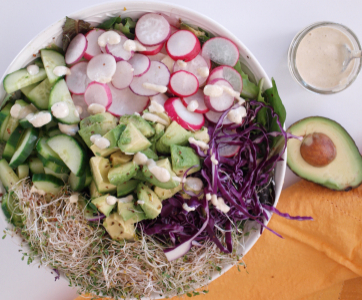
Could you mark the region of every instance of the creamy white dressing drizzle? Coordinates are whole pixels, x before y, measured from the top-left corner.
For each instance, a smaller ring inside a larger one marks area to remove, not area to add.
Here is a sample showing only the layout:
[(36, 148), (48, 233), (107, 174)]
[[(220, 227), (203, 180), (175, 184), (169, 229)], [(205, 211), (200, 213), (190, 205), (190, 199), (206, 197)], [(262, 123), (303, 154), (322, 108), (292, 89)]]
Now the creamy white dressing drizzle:
[(185, 69), (187, 67), (187, 63), (185, 61), (181, 60), (177, 60), (176, 64), (177, 62), (177, 64), (181, 69)]
[(194, 177), (188, 177), (187, 179), (186, 177), (186, 182), (185, 182), (187, 186), (191, 189), (195, 191), (200, 191), (202, 190), (204, 186), (202, 180), (198, 178)]
[(180, 183), (182, 182), (185, 183), (186, 182), (186, 178), (182, 178), (177, 176), (172, 176), (172, 180), (177, 182), (181, 182)]
[(197, 69), (197, 73), (202, 77), (205, 78), (209, 76), (209, 68), (207, 67), (201, 67)]
[(161, 93), (166, 93), (167, 91), (167, 86), (153, 84), (151, 83), (146, 82), (141, 85), (146, 89), (154, 91)]
[(14, 118), (18, 119), (22, 119), (33, 113), (37, 111), (36, 107), (32, 104), (24, 106), (22, 106), (19, 104), (14, 104), (11, 109), (10, 111), (10, 115)]
[(140, 152), (138, 152), (134, 155), (133, 160), (133, 162), (138, 165), (145, 165), (147, 163), (148, 159), (148, 157), (144, 154)]
[(69, 201), (70, 199), (70, 203), (77, 203), (79, 199), (79, 193), (74, 193), (70, 196)]
[(211, 196), (211, 202), (216, 208), (217, 209), (224, 213), (225, 213), (229, 212), (230, 208), (229, 206), (225, 204), (224, 199), (220, 197), (216, 197), (218, 196), (214, 194), (212, 195)]
[(215, 156), (214, 152), (211, 156), (211, 161), (213, 165), (218, 165), (218, 161), (215, 157)]
[(58, 127), (61, 132), (70, 136), (75, 136), (76, 134), (79, 130), (78, 124), (69, 125), (60, 123), (58, 123)]
[(240, 97), (240, 93), (236, 91), (229, 87), (220, 85), (213, 85), (209, 84), (205, 86), (203, 91), (206, 96), (213, 97), (219, 97), (225, 92), (238, 100), (240, 104), (242, 104), (246, 101), (244, 99)]
[(128, 196), (123, 198), (117, 198), (113, 196), (108, 196), (106, 199), (106, 203), (109, 205), (114, 205), (118, 202), (123, 203), (128, 203), (132, 202), (133, 198), (133, 196), (131, 195)]
[(64, 118), (68, 116), (69, 114), (69, 110), (68, 106), (65, 102), (61, 101), (56, 103), (51, 107), (51, 111), (54, 117), (59, 118)]
[(199, 106), (199, 104), (197, 100), (192, 100), (187, 106), (187, 110), (191, 112), (195, 112), (195, 111)]
[(137, 203), (138, 205), (142, 205), (145, 204), (145, 201), (141, 200), (138, 200)]
[(188, 140), (190, 144), (193, 144), (200, 147), (201, 149), (205, 150), (209, 149), (209, 145), (206, 143), (202, 141), (196, 140), (196, 139), (192, 137), (191, 136)]
[(139, 51), (146, 51), (147, 49), (147, 48), (137, 41), (129, 39), (128, 41), (127, 39), (123, 45), (123, 48), (127, 51), (129, 52), (134, 51), (132, 52)]
[(78, 114), (82, 114), (83, 110), (84, 109), (80, 106), (76, 105), (75, 108), (78, 113)]
[(33, 116), (29, 119), (27, 120), (36, 128), (38, 128), (43, 126), (49, 123), (52, 119), (52, 117), (50, 113), (46, 111), (41, 111), (37, 113), (32, 115)]
[(246, 102), (245, 101), (244, 99), (240, 97), (240, 93), (236, 91), (231, 88), (226, 86), (222, 86), (223, 91), (225, 91), (225, 92), (238, 100), (240, 105)]
[(235, 109), (231, 109), (227, 115), (227, 118), (232, 122), (237, 124), (241, 124), (243, 119), (247, 115), (246, 110), (244, 106), (241, 106)]
[(195, 211), (195, 207), (191, 207), (187, 205), (189, 204), (186, 203), (182, 203), (184, 204), (182, 206), (184, 210), (188, 212)]
[(170, 72), (173, 72), (173, 69), (175, 62), (170, 56), (167, 55), (160, 61), (166, 65)]
[(151, 100), (151, 104), (148, 109), (151, 113), (155, 112), (153, 113), (163, 113), (165, 110), (163, 106), (156, 101), (155, 100)]
[(35, 64), (27, 66), (27, 72), (31, 75), (35, 75), (39, 73), (39, 67), (36, 65)]
[(148, 113), (144, 113), (142, 116), (143, 119), (153, 122), (156, 122), (166, 126), (170, 125), (169, 124), (169, 122), (168, 122), (157, 115), (156, 114)]
[(121, 37), (117, 32), (113, 31), (108, 31), (106, 32), (105, 32), (98, 37), (98, 45), (101, 47), (106, 47), (107, 44), (113, 45), (118, 44), (121, 42)]
[(134, 115), (139, 116), (141, 115), (137, 112), (134, 112)]
[(207, 201), (210, 201), (211, 199), (212, 198), (210, 193), (207, 193), (205, 196)]
[(110, 145), (110, 141), (106, 138), (105, 138), (98, 134), (97, 134), (90, 136), (90, 141), (100, 149), (102, 150), (107, 149)]
[(65, 66), (58, 66), (53, 69), (53, 74), (60, 77), (60, 76), (71, 75), (71, 70)]
[(140, 152), (137, 152), (134, 156), (133, 161), (135, 164), (140, 165), (147, 165), (149, 170), (156, 178), (158, 180), (161, 182), (168, 182), (171, 178), (170, 172), (166, 169), (162, 167), (157, 166), (155, 161), (152, 159), (148, 159), (146, 155)]
[(93, 103), (89, 105), (87, 110), (89, 114), (94, 115), (98, 114), (103, 113), (107, 110), (106, 109), (103, 105), (95, 103)]

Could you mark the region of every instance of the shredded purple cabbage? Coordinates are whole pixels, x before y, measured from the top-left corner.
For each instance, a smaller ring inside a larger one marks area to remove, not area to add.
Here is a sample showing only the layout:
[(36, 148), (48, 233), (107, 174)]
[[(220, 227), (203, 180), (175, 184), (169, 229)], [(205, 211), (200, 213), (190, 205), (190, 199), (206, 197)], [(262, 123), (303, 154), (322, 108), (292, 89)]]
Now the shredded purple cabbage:
[(55, 281), (59, 280), (60, 278), (60, 274), (58, 270), (56, 269), (51, 269), (58, 275), (56, 276), (55, 277)]

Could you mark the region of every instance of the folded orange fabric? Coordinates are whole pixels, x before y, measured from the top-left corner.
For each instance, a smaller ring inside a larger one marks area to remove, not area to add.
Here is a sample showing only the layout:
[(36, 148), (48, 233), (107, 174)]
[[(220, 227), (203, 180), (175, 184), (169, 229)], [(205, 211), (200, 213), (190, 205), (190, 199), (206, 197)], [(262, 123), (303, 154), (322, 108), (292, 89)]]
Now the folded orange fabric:
[(213, 300), (233, 299), (306, 300), (355, 300), (362, 299), (362, 253), (362, 187), (346, 192), (339, 192), (333, 191), (303, 180), (282, 191), (277, 208), (281, 211), (294, 215), (312, 216), (315, 221), (293, 221), (274, 215), (268, 226), (282, 235), (285, 239), (281, 239), (268, 231), (264, 231), (263, 235), (252, 249), (244, 258), (248, 272), (243, 270), (239, 272), (234, 268), (209, 285), (209, 294), (198, 296), (198, 299)]

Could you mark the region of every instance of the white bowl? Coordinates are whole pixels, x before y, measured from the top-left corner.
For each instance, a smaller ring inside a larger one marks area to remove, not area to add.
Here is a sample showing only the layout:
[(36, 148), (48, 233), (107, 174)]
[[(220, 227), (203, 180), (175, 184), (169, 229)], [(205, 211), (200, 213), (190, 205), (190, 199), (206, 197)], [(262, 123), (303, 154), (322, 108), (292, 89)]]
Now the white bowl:
[[(150, 2), (128, 1), (120, 1), (93, 6), (77, 12), (68, 17), (76, 19), (81, 19), (96, 25), (111, 17), (117, 16), (137, 18), (143, 14), (149, 12), (159, 12), (165, 15), (171, 24), (176, 24), (179, 19), (193, 25), (198, 26), (218, 36), (226, 37), (233, 41), (238, 47), (240, 52), (240, 61), (250, 72), (247, 74), (257, 82), (260, 78), (265, 78), (264, 89), (272, 87), (271, 81), (262, 67), (254, 56), (242, 42), (225, 28), (209, 18), (201, 14), (182, 7), (166, 3)], [(5, 93), (2, 82), (6, 74), (13, 72), (24, 67), (34, 59), (33, 54), (38, 54), (38, 51), (53, 42), (61, 46), (61, 40), (62, 28), (65, 19), (62, 19), (50, 26), (31, 40), (15, 58), (7, 69), (0, 82), (0, 102), (5, 97)], [(275, 175), (275, 188), (276, 196), (274, 206), (276, 206), (281, 192), (284, 180), (286, 165), (286, 151), (283, 156), (283, 160), (277, 164)], [(245, 248), (239, 249), (241, 254), (244, 255), (249, 251), (260, 237), (259, 229), (251, 233), (245, 242)], [(221, 273), (218, 272), (213, 275), (212, 281), (230, 269), (232, 265), (223, 269)], [(1, 213), (4, 223), (6, 219), (3, 213)], [(20, 246), (21, 241), (20, 236), (17, 241)], [(152, 299), (159, 298), (159, 295), (155, 295)], [(265, 220), (265, 224), (269, 223)]]

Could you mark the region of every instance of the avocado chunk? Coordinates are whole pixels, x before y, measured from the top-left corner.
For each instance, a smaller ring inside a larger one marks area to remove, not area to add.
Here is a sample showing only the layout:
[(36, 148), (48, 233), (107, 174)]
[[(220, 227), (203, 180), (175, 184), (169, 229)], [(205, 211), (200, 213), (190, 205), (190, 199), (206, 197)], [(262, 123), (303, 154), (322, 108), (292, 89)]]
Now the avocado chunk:
[(121, 241), (125, 240), (128, 241), (132, 241), (134, 240), (135, 232), (135, 228), (132, 222), (133, 220), (131, 219), (127, 221), (124, 221), (122, 217), (116, 212), (113, 213), (104, 219), (103, 225), (108, 233), (111, 237), (114, 240)]
[(111, 168), (108, 174), (108, 179), (110, 183), (115, 185), (119, 185), (129, 180), (135, 176), (139, 168), (139, 166), (132, 161), (125, 164), (120, 165), (119, 167)]
[(188, 144), (188, 140), (192, 135), (192, 133), (186, 130), (175, 121), (174, 120), (166, 130), (163, 136), (157, 141), (156, 146), (157, 151), (161, 152), (162, 153), (170, 153), (170, 146), (173, 145), (186, 145)]
[(139, 200), (143, 201), (143, 204), (140, 204), (141, 207), (145, 214), (146, 214), (147, 218), (153, 219), (157, 217), (161, 212), (162, 208), (162, 204), (161, 202), (155, 193), (148, 187), (145, 184), (141, 183), (137, 186), (137, 195)]
[(177, 176), (183, 176), (186, 171), (193, 166), (197, 166), (188, 171), (187, 175), (189, 175), (198, 171), (201, 169), (201, 164), (200, 159), (199, 157), (191, 147), (188, 147), (176, 145), (171, 145), (170, 149), (171, 149), (172, 170), (175, 172)]
[(134, 115), (124, 115), (120, 118), (119, 123), (119, 124), (123, 124), (127, 125), (131, 123), (146, 137), (148, 138), (154, 135), (155, 133), (155, 129), (144, 119), (140, 116)]
[(91, 115), (83, 119), (80, 123), (80, 127), (81, 129), (89, 126), (95, 124), (103, 123), (108, 122), (113, 124), (113, 128), (115, 128), (117, 125), (117, 118), (112, 115), (112, 114), (105, 112), (106, 113), (94, 114), (96, 115)]
[(358, 149), (355, 143), (351, 137), (341, 125), (334, 121), (323, 117), (311, 117), (300, 120), (289, 127), (288, 132), (294, 135), (303, 137), (303, 141), (296, 139), (290, 139), (288, 143), (287, 162), (290, 169), (300, 177), (334, 190), (349, 190), (362, 184), (362, 159)]
[(142, 180), (142, 176), (143, 174), (143, 179), (156, 186), (166, 189), (172, 189), (178, 186), (179, 182), (173, 179), (175, 178), (172, 177), (176, 177), (176, 175), (172, 170), (170, 162), (166, 157), (165, 159), (159, 160), (155, 162), (158, 167), (165, 168), (170, 174), (170, 180), (166, 182), (162, 182), (157, 179), (151, 171), (150, 172), (149, 166), (145, 165), (143, 166), (142, 171), (142, 175), (137, 174), (137, 176), (136, 174), (137, 179)]
[(155, 134), (151, 139), (150, 137), (150, 141), (152, 144), (150, 148), (151, 150), (155, 152), (157, 151), (156, 146), (157, 141), (164, 135), (165, 129), (166, 127), (163, 125), (159, 123), (155, 123), (153, 126), (153, 127), (155, 130)]
[(97, 198), (102, 196), (102, 194), (98, 192), (96, 185), (94, 181), (95, 180), (92, 180), (90, 185), (89, 186), (89, 191), (91, 199)]
[(207, 128), (206, 127), (202, 127), (199, 131), (194, 132), (192, 135), (196, 140), (202, 141), (208, 144), (210, 140), (210, 139)]
[(108, 217), (111, 212), (115, 206), (115, 204), (113, 205), (109, 205), (107, 202), (107, 197), (111, 195), (107, 194), (105, 195), (91, 200), (91, 203), (95, 205), (99, 211)]
[(117, 186), (117, 197), (119, 197), (124, 196), (129, 194), (135, 190), (139, 182), (138, 180), (133, 179), (122, 183), (118, 185)]
[(133, 159), (133, 155), (127, 155), (122, 152), (119, 150), (116, 152), (111, 154), (110, 156), (110, 160), (112, 164), (112, 167), (116, 167), (120, 165), (128, 162), (132, 160)]
[(133, 202), (125, 203), (118, 202), (118, 206), (117, 211), (118, 209), (118, 214), (124, 219), (122, 220), (133, 222), (131, 223), (136, 223), (141, 221), (147, 219), (146, 215), (140, 206), (136, 207)]
[(172, 189), (165, 189), (155, 186), (154, 191), (161, 201), (171, 198), (174, 195), (182, 190), (182, 184), (179, 184), (178, 186)]
[(146, 155), (148, 159), (158, 160), (158, 155), (150, 148), (147, 149), (142, 151), (140, 151), (140, 152)]
[(112, 193), (116, 191), (117, 187), (109, 182), (108, 177), (108, 173), (111, 167), (108, 159), (101, 157), (97, 156), (90, 159), (90, 163), (93, 179), (99, 193)]
[(94, 144), (90, 147), (90, 148), (94, 154), (94, 155), (99, 156), (106, 157), (113, 153), (118, 151), (120, 149), (117, 147), (117, 143), (120, 136), (126, 127), (125, 125), (121, 124), (107, 132), (103, 137), (107, 139), (110, 143), (109, 147), (105, 149), (101, 149)]
[(122, 152), (126, 153), (135, 153), (140, 151), (145, 150), (151, 146), (151, 144), (147, 138), (137, 129), (133, 123), (129, 123), (126, 128), (121, 135), (119, 140), (118, 142), (118, 146)]

